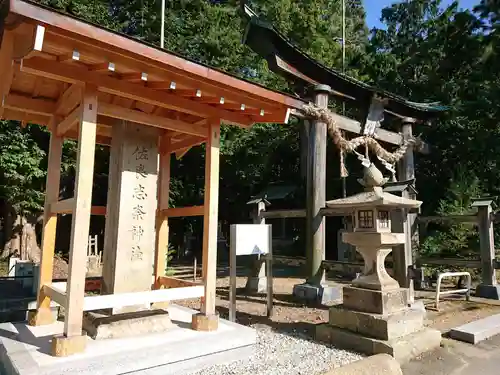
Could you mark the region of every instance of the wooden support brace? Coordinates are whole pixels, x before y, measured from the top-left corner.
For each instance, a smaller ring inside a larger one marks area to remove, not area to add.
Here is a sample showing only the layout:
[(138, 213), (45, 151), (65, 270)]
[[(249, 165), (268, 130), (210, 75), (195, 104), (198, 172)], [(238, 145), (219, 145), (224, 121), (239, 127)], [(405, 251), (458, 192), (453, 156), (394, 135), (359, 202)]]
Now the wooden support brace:
[(188, 150), (192, 147), (199, 145), (205, 142), (206, 141), (206, 137), (191, 136), (183, 140), (182, 141), (170, 143), (164, 150), (165, 153), (169, 153), (169, 154), (173, 153), (182, 152), (185, 150), (187, 151)]
[(67, 295), (68, 300), (64, 324), (64, 337), (78, 336), (82, 335), (82, 326), (86, 267), (82, 266), (86, 263), (86, 256), (90, 222), (91, 205), (95, 151), (97, 112), (97, 87), (85, 86), (81, 107), (78, 146), (76, 167), (75, 188), (75, 209), (72, 218)]
[(64, 135), (67, 132), (73, 128), (77, 123), (82, 113), (82, 109), (80, 105), (71, 112), (71, 113), (58, 124), (57, 125), (57, 134), (60, 136)]
[(43, 289), (46, 296), (47, 295), (52, 300), (54, 301), (63, 307), (67, 307), (67, 296), (65, 290), (61, 288), (56, 285), (43, 285)]

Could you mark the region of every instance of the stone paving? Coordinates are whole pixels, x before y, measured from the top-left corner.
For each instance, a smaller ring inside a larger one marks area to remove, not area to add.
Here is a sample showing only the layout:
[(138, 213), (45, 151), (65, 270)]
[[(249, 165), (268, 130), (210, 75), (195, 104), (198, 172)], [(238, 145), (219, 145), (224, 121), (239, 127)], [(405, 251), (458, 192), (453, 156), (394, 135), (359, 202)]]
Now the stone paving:
[(440, 348), (433, 352), (416, 359), (402, 366), (404, 375), (476, 375), (480, 373), (482, 375), (498, 375), (500, 364), (500, 335), (497, 335), (476, 345), (473, 345), (449, 339), (444, 339)]

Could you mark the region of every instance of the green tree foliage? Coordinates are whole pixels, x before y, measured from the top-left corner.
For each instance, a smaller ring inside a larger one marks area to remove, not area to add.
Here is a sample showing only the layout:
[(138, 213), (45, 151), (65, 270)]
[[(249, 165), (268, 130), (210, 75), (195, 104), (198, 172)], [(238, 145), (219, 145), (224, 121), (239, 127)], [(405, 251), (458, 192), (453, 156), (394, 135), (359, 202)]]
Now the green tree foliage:
[[(500, 149), (498, 120), (500, 116), (499, 8), (497, 2), (482, 0), (474, 11), (459, 9), (457, 1), (445, 7), (439, 0), (402, 1), (384, 9), (380, 16), (385, 28), (368, 31), (362, 0), (347, 0), (346, 24), (347, 38), (347, 72), (367, 82), (418, 101), (439, 100), (453, 109), (431, 126), (420, 125), (415, 132), (432, 145), (432, 154), (417, 156), (417, 176), (419, 196), (424, 202), (424, 213), (453, 213), (460, 208), (467, 209), (469, 205), (461, 197), (470, 197), (481, 192), (494, 195), (500, 193)], [(186, 57), (281, 91), (294, 92), (298, 88), (269, 71), (265, 62), (240, 42), (244, 31), (238, 0), (166, 0), (165, 49)], [(222, 220), (231, 223), (247, 219), (246, 200), (273, 182), (300, 184), (300, 123), (293, 123), (288, 126), (257, 125), (248, 131), (224, 126), (221, 136), (220, 216)], [(341, 69), (341, 0), (250, 0), (251, 7), (271, 22), (303, 50), (326, 65)], [(35, 125), (22, 130), (16, 123), (2, 122), (0, 126), (0, 170), (3, 174), (0, 189), (3, 197), (20, 209), (35, 211), (41, 209), (48, 140), (47, 134)], [(43, 4), (127, 34), (158, 46), (160, 42), (160, 0), (38, 0)], [(173, 163), (171, 205), (200, 204), (203, 196), (204, 149), (201, 145)], [(108, 155), (106, 149), (97, 149), (94, 200), (102, 205), (106, 196)], [(67, 141), (64, 151), (62, 196), (71, 196), (75, 144)], [(469, 228), (456, 228), (448, 231), (445, 237), (433, 237), (424, 247), (435, 249), (455, 239), (457, 252), (466, 239), (463, 235)], [(337, 152), (333, 147), (329, 147), (328, 198), (339, 196)], [(173, 221), (171, 233), (181, 236), (187, 224)], [(348, 187), (355, 184), (355, 175), (350, 175)], [(459, 164), (463, 167), (458, 175), (455, 171)], [(189, 224), (201, 228), (201, 221)], [(304, 205), (298, 197), (296, 207)], [(347, 103), (348, 114), (351, 110), (352, 103)], [(386, 126), (393, 126), (388, 116)]]
[(44, 161), (46, 155), (44, 150), (39, 146), (32, 135), (32, 133), (40, 133), (41, 129), (37, 126), (33, 125), (23, 129), (17, 122), (11, 121), (0, 121), (0, 182), (0, 198), (9, 206), (17, 212), (36, 213), (41, 211), (43, 206), (43, 177), (45, 176)]

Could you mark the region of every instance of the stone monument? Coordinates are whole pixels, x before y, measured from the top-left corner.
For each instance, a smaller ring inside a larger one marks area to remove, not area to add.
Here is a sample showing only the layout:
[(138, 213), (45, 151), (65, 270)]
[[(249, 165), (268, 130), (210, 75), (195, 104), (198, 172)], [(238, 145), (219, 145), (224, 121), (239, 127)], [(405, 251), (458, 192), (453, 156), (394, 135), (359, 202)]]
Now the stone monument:
[(439, 331), (424, 327), (424, 311), (412, 308), (408, 305), (408, 289), (400, 287), (399, 283), (388, 274), (384, 264), (386, 256), (392, 251), (392, 247), (405, 242), (404, 233), (391, 233), (391, 211), (398, 209), (417, 209), (422, 202), (397, 196), (383, 191), (381, 186), (387, 181), (373, 164), (365, 167), (364, 178), (359, 181), (365, 188), (364, 192), (348, 197), (327, 202), (327, 207), (348, 213), (353, 215), (353, 231), (343, 233), (343, 241), (354, 246), (363, 257), (365, 265), (364, 273), (343, 289), (343, 304), (332, 307), (329, 314), (329, 323), (318, 325), (316, 333), (318, 339), (345, 348), (369, 354), (386, 353), (391, 355), (399, 361), (404, 362), (422, 353), (440, 347), (441, 335)]
[[(152, 285), (152, 272), (155, 243), (155, 225), (157, 201), (158, 149), (158, 131), (154, 128), (149, 129), (134, 123), (124, 121), (114, 125), (112, 129), (112, 142), (111, 147), (107, 210), (111, 214), (106, 217), (105, 239), (104, 248), (102, 294), (113, 294), (149, 291)], [(162, 331), (172, 327), (167, 311), (161, 310), (150, 310), (150, 304), (132, 306), (118, 307), (108, 310), (90, 311), (84, 313), (83, 328), (95, 339), (127, 336)]]

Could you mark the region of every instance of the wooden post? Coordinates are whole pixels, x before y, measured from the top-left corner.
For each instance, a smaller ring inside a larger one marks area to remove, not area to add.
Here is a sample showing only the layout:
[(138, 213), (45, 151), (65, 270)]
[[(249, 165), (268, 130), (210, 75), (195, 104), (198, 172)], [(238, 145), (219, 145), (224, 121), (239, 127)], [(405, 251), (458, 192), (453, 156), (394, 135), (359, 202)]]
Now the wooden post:
[(92, 202), (92, 194), (96, 133), (97, 109), (98, 101), (96, 87), (86, 86), (84, 92), (81, 108), (75, 182), (74, 207), (71, 232), (68, 279), (66, 292), (67, 296), (67, 305), (65, 310), (64, 329), (64, 335), (55, 337), (52, 341), (53, 355), (64, 356), (83, 351), (86, 343), (86, 336), (82, 336), (82, 325), (86, 269), (85, 264), (90, 222), (90, 217)]
[[(170, 184), (170, 175), (171, 153), (160, 153), (159, 160), (158, 200), (158, 212), (156, 230), (156, 244), (154, 264), (154, 272), (155, 284), (154, 289), (159, 289), (159, 277), (165, 276), (166, 262), (166, 258), (168, 250), (169, 238), (169, 234), (168, 217), (162, 213), (162, 210), (168, 209)], [(162, 150), (161, 145), (158, 149)]]
[[(409, 289), (409, 303), (414, 303), (414, 289), (413, 280), (410, 279), (408, 271), (409, 267), (413, 264), (413, 250), (414, 246), (418, 246), (418, 230), (416, 220), (418, 214), (411, 214), (402, 209), (402, 218), (403, 232), (405, 235), (405, 245), (396, 247), (393, 252), (394, 271), (395, 277), (401, 287)], [(398, 176), (400, 181), (410, 180), (415, 178), (414, 160), (414, 153), (413, 148), (411, 145), (404, 156), (400, 161), (398, 165)], [(415, 119), (409, 118), (404, 118), (402, 124), (402, 132), (404, 141), (412, 137), (412, 126), (415, 122)], [(403, 196), (407, 198), (416, 199), (416, 196), (405, 189)]]
[(215, 311), (216, 293), (217, 242), (218, 216), (219, 168), (220, 119), (209, 119), (209, 136), (206, 144), (205, 171), (204, 212), (203, 240), (202, 273), (205, 290), (201, 310), (201, 314), (195, 314), (192, 318), (192, 327), (194, 330), (207, 331), (217, 330), (218, 326), (218, 316)]
[(481, 270), (481, 284), (476, 287), (476, 296), (486, 298), (500, 300), (500, 293), (496, 277), (496, 258), (494, 240), (494, 235), (492, 215), (492, 198), (483, 198), (481, 199), (477, 199), (473, 202), (472, 207), (478, 207), (478, 227), (480, 238)]
[[(326, 154), (327, 124), (316, 120), (311, 123), (308, 140), (308, 156), (306, 190), (306, 247), (307, 269), (307, 284), (318, 286), (324, 281), (324, 273), (321, 266), (322, 262), (325, 258), (325, 217), (321, 215), (320, 210), (325, 207), (326, 197)], [(316, 94), (315, 99), (315, 104), (321, 108), (328, 108), (329, 93), (332, 89), (326, 85), (318, 85), (315, 89)]]
[(53, 264), (57, 223), (57, 214), (53, 214), (50, 209), (52, 203), (57, 202), (59, 198), (60, 180), (60, 171), (63, 141), (62, 137), (57, 136), (55, 131), (52, 131), (50, 139), (48, 161), (48, 167), (46, 181), (46, 187), (43, 226), (42, 235), (41, 258), (39, 272), (37, 300), (37, 311), (29, 312), (28, 316), (30, 325), (38, 326), (52, 323), (54, 320), (50, 307), (51, 298), (44, 293), (43, 285), (51, 285), (53, 273)]

